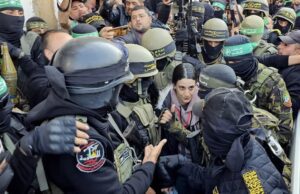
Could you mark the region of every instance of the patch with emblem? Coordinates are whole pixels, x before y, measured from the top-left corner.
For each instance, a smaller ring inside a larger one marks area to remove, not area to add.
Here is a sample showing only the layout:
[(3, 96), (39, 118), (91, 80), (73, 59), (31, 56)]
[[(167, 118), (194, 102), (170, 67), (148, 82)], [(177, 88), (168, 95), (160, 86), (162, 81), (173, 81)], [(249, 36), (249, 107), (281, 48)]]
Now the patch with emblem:
[(80, 171), (89, 173), (94, 172), (100, 169), (104, 164), (106, 160), (104, 157), (105, 154), (103, 145), (102, 144), (102, 143), (94, 139), (90, 139), (87, 145), (81, 147), (81, 152), (77, 153), (76, 156), (77, 164), (76, 166)]
[(283, 105), (289, 108), (292, 107), (292, 104), (290, 96), (287, 90), (285, 93), (284, 91), (283, 98)]
[(242, 174), (244, 181), (250, 194), (263, 194), (265, 193), (261, 182), (256, 172), (257, 171), (252, 170), (247, 172), (246, 172)]

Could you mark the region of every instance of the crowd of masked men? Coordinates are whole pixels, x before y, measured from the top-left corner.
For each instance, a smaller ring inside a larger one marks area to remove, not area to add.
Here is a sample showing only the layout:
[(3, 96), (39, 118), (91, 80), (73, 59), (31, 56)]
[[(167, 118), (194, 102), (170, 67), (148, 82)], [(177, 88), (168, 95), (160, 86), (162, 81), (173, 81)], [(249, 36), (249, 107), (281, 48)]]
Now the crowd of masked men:
[[(0, 42), (1, 46), (0, 107), (0, 193), (42, 193), (91, 194), (110, 193), (177, 193), (181, 194), (206, 193), (228, 193), (233, 194), (254, 193), (290, 193), (291, 185), (292, 163), (289, 158), (293, 137), (293, 123), (297, 117), (300, 104), (300, 32), (300, 1), (234, 0), (191, 1), (175, 0), (63, 0), (57, 2), (60, 29), (50, 29), (43, 18), (33, 17), (25, 21), (23, 6), (20, 0), (0, 0)], [(18, 74), (14, 79), (7, 71), (8, 53)]]

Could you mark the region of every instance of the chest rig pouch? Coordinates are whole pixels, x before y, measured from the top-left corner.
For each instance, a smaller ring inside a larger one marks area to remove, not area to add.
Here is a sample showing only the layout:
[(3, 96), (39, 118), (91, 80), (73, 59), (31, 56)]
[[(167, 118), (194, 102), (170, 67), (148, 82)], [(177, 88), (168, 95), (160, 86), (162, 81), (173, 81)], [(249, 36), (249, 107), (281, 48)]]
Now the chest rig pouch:
[(257, 80), (251, 85), (250, 89), (245, 91), (245, 94), (247, 97), (251, 102), (252, 104), (257, 98), (257, 93), (259, 93), (261, 91), (262, 87), (269, 77), (273, 80), (272, 75), (278, 71), (277, 69), (270, 67), (266, 67), (260, 63), (258, 63), (258, 67), (259, 71), (257, 76)]
[(279, 130), (279, 119), (271, 113), (263, 109), (258, 108), (254, 106), (253, 107), (253, 114), (252, 127), (255, 128), (264, 128), (268, 130), (271, 130), (273, 135), (275, 135)]
[(182, 59), (184, 55), (182, 52), (177, 51), (175, 54), (174, 59), (164, 67), (164, 69), (154, 76), (154, 81), (158, 89), (161, 90), (165, 88), (171, 81), (172, 80), (173, 72), (176, 66), (182, 63)]
[(140, 100), (139, 102), (135, 103), (126, 103), (126, 105), (120, 104), (117, 106), (117, 110), (127, 121), (129, 123), (133, 120), (135, 121), (137, 130), (146, 130), (147, 135), (149, 140), (148, 140), (150, 144), (156, 145), (159, 143), (161, 135), (161, 131), (157, 128), (156, 124), (157, 122), (157, 118), (154, 112), (152, 105), (148, 103), (144, 103)]
[[(120, 182), (123, 183), (131, 176), (134, 170), (141, 162), (137, 157), (135, 151), (129, 144), (116, 123), (110, 114), (109, 113), (108, 118), (108, 119), (111, 124), (117, 133), (122, 139), (123, 141), (114, 151), (114, 163), (117, 170), (118, 175), (119, 179)], [(130, 122), (128, 127), (132, 127), (132, 122), (131, 124)]]

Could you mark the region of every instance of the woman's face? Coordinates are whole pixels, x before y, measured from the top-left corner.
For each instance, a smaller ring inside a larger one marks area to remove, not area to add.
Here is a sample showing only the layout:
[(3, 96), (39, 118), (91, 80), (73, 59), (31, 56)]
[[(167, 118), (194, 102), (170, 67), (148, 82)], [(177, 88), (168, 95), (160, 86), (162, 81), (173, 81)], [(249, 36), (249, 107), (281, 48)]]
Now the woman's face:
[(178, 80), (175, 86), (174, 85), (174, 89), (176, 93), (176, 95), (178, 100), (181, 105), (185, 105), (189, 103), (191, 100), (195, 91), (196, 91), (196, 81), (192, 79), (188, 79), (184, 78), (185, 79)]

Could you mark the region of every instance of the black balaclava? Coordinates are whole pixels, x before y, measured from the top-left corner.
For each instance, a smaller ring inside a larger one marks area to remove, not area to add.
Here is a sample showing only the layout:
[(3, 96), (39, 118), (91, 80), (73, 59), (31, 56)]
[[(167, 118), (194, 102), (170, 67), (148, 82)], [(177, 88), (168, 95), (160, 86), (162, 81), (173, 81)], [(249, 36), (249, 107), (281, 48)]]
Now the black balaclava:
[(214, 14), (214, 15), (216, 18), (223, 19), (224, 10), (220, 10), (216, 11), (215, 9)]
[(252, 113), (252, 108), (251, 104), (244, 94), (237, 89), (222, 88), (218, 88), (210, 92), (205, 99), (205, 104), (203, 110), (203, 135), (204, 141), (213, 157), (225, 159), (225, 165), (231, 172), (237, 172), (241, 170), (244, 163), (245, 157), (244, 146), (248, 143), (250, 136), (248, 131), (251, 127)]
[[(0, 13), (0, 38), (12, 44), (17, 47), (20, 47), (20, 39), (23, 34), (24, 18), (24, 16), (13, 16), (2, 13)], [(9, 10), (18, 10), (23, 11), (23, 8), (20, 0), (1, 0), (0, 7), (0, 11)]]
[(23, 33), (24, 20), (24, 16), (15, 16), (7, 15), (3, 13), (0, 13), (0, 38), (2, 38), (15, 46), (19, 48), (20, 46), (20, 38), (22, 37)]
[(278, 19), (277, 20), (274, 25), (273, 28), (273, 29), (277, 29), (280, 30), (280, 31), (283, 35), (287, 33), (291, 30), (291, 24), (292, 23), (288, 22), (288, 25), (284, 27), (283, 27), (279, 24)]
[(212, 61), (218, 58), (220, 54), (223, 47), (223, 42), (219, 42), (221, 43), (217, 46), (215, 47), (210, 46), (208, 42), (209, 41), (204, 40), (203, 42), (204, 42), (203, 50), (206, 55), (205, 54), (205, 58), (206, 58), (210, 61)]
[(253, 47), (250, 41), (246, 36), (242, 35), (236, 35), (227, 39), (224, 43), (224, 48), (223, 53), (226, 64), (232, 68), (235, 72), (237, 76), (241, 77), (245, 82), (249, 81), (252, 77), (256, 75), (258, 64), (257, 60), (254, 58), (253, 53)]

